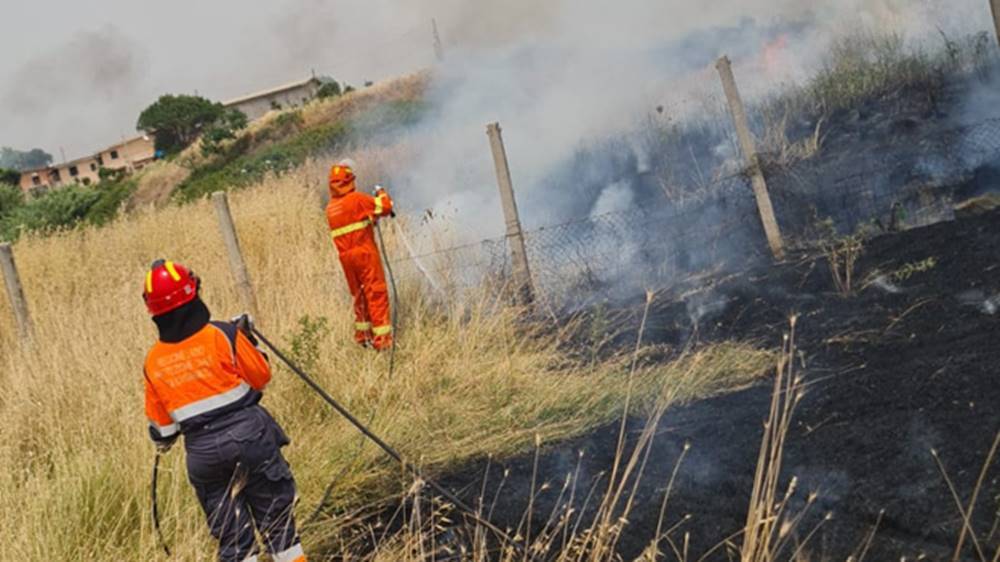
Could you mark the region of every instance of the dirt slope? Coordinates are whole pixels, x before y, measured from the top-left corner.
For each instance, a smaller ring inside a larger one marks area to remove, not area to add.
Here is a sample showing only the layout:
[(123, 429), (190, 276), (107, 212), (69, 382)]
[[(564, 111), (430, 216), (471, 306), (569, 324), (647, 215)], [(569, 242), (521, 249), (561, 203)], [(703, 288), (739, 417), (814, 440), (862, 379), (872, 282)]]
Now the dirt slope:
[[(948, 557), (958, 535), (958, 512), (929, 451), (936, 448), (963, 498), (969, 495), (1000, 421), (1000, 212), (870, 240), (857, 269), (861, 278), (880, 272), (896, 272), (847, 299), (835, 294), (824, 259), (804, 259), (795, 264), (760, 268), (728, 279), (677, 302), (661, 296), (649, 335), (659, 342), (683, 345), (693, 336), (701, 340), (758, 339), (779, 345), (790, 312), (801, 314), (799, 343), (810, 388), (796, 415), (784, 465), (788, 476), (799, 476), (801, 494), (818, 489), (819, 499), (801, 532), (810, 531), (827, 510), (834, 514), (808, 546), (813, 559), (845, 560), (859, 545), (882, 511), (886, 511), (867, 560), (940, 559)], [(691, 533), (692, 560), (742, 527), (770, 390), (762, 385), (672, 410), (664, 417), (620, 553), (628, 560), (637, 555), (653, 534), (665, 484), (685, 441), (693, 444), (668, 505), (667, 527), (689, 513), (694, 517), (674, 535), (681, 542), (685, 530)], [(578, 450), (584, 450), (579, 486), (583, 495), (595, 476), (610, 467), (618, 428), (611, 425), (584, 438), (546, 448), (539, 462), (539, 480), (555, 484), (535, 502), (541, 520), (554, 508), (561, 482), (576, 468)], [(511, 470), (493, 514), (499, 524), (516, 528), (526, 508), (533, 460), (530, 455), (507, 462)], [(1000, 465), (992, 467), (974, 517), (976, 530), (985, 538), (991, 531), (1000, 496)], [(457, 488), (478, 490), (484, 466), (478, 464), (447, 480)], [(500, 482), (494, 467), (485, 498), (492, 498)], [(712, 559), (727, 559), (722, 549)]]

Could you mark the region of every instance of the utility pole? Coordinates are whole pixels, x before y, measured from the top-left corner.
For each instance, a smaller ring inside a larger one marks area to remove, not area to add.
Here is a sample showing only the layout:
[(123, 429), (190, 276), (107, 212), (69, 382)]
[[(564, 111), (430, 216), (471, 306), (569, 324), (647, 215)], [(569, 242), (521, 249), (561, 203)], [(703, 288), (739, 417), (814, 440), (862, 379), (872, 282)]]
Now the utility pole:
[(728, 102), (742, 152), (747, 164), (758, 209), (766, 237), (774, 258), (778, 260), (784, 259), (783, 241), (770, 198), (753, 137), (749, 127), (749, 122), (732, 70), (731, 62), (728, 57), (724, 56), (718, 60), (716, 67), (720, 75)]
[(996, 32), (998, 43), (1000, 43), (1000, 0), (990, 0), (993, 18), (994, 20)]
[(492, 123), (487, 126), (487, 132), (491, 145), (497, 179), (506, 226), (506, 233), (510, 248), (512, 263), (512, 272), (516, 289), (517, 300), (521, 304), (530, 305), (534, 300), (534, 290), (527, 255), (526, 247), (518, 212), (507, 158), (499, 123)]
[[(432, 26), (434, 50), (436, 58), (438, 62), (442, 62), (444, 59), (444, 51), (443, 47), (436, 22), (436, 19), (432, 18), (431, 22)], [(994, 0), (999, 2), (1000, 0)]]

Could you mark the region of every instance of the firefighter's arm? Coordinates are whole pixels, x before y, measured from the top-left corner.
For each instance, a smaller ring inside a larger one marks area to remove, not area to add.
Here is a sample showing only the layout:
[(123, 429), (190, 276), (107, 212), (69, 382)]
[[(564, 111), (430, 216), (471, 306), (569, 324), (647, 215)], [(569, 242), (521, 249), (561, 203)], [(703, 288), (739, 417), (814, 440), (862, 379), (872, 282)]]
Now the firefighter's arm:
[(374, 189), (374, 197), (373, 201), (374, 205), (374, 209), (373, 214), (377, 219), (385, 216), (395, 216), (393, 209), (393, 202), (383, 186), (377, 184)]
[(236, 335), (235, 347), (236, 363), (239, 374), (250, 386), (257, 390), (262, 390), (271, 381), (271, 370), (266, 354), (257, 347), (255, 339), (250, 332), (239, 329)]
[(149, 433), (152, 440), (162, 449), (168, 449), (179, 435), (179, 427), (171, 418), (166, 408), (160, 399), (147, 376), (145, 376), (145, 411), (149, 424)]

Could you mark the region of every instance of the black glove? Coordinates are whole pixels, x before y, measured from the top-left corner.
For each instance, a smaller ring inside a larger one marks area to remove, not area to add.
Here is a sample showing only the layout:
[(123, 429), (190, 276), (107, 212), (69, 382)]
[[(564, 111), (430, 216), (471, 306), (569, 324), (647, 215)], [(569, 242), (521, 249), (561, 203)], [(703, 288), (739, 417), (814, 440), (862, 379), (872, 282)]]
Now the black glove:
[(233, 318), (229, 321), (250, 340), (253, 345), (258, 345), (257, 340), (253, 333), (254, 325), (253, 318), (249, 313), (244, 313)]
[(173, 436), (173, 437), (165, 439), (159, 440), (154, 441), (156, 449), (159, 454), (166, 454), (172, 447), (177, 440), (177, 436)]

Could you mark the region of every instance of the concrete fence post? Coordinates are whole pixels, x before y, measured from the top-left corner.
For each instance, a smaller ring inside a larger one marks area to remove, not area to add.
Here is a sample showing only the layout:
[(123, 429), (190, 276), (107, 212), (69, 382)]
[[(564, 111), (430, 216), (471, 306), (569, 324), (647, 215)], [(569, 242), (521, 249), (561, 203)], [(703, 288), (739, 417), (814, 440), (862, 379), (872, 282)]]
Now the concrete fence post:
[(0, 269), (2, 269), (10, 305), (14, 315), (19, 335), (23, 342), (30, 342), (33, 336), (33, 328), (22, 286), (16, 266), (11, 245), (3, 242), (0, 246)]
[(534, 289), (530, 272), (525, 242), (517, 208), (508, 162), (499, 123), (492, 123), (487, 126), (487, 132), (491, 145), (497, 179), (506, 226), (506, 235), (509, 242), (512, 262), (512, 272), (516, 288), (518, 301), (522, 304), (531, 304), (534, 300)]
[(237, 284), (241, 299), (246, 310), (256, 317), (258, 313), (257, 304), (253, 288), (242, 254), (234, 223), (231, 214), (226, 193), (220, 191), (212, 194), (212, 198), (215, 208), (221, 234), (225, 243), (231, 271)]
[(991, 8), (995, 26), (997, 39), (1000, 45), (1000, 0), (990, 0)]
[(784, 259), (783, 241), (770, 198), (767, 186), (746, 113), (734, 76), (730, 60), (725, 55), (717, 61), (716, 67), (720, 75), (743, 155), (747, 164), (758, 209), (768, 243), (775, 259), (780, 260)]

